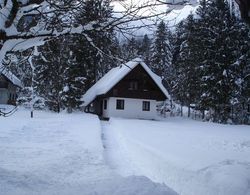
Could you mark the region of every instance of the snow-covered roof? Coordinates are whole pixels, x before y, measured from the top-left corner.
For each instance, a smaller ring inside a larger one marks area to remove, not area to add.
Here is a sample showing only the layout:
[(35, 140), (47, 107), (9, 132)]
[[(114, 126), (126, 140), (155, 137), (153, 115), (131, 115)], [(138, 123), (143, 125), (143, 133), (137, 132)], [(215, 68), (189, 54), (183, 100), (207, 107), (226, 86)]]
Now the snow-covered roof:
[(4, 70), (0, 70), (0, 76), (1, 74), (3, 75), (13, 84), (21, 88), (23, 87), (22, 82), (12, 73), (6, 69), (2, 69)]
[(82, 96), (83, 106), (86, 106), (90, 104), (97, 96), (105, 94), (111, 89), (121, 80), (133, 69), (138, 65), (140, 64), (150, 76), (168, 99), (170, 99), (170, 96), (166, 89), (163, 85), (162, 83), (162, 79), (157, 75), (151, 71), (149, 67), (144, 63), (142, 59), (138, 58), (133, 59), (133, 60), (112, 69), (106, 74), (98, 81)]

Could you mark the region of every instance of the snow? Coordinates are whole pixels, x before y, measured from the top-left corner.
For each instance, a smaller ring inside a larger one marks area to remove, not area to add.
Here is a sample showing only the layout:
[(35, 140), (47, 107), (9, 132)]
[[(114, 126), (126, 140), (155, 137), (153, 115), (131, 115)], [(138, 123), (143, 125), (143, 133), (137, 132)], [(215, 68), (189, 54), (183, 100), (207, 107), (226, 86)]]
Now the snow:
[(101, 139), (101, 128), (99, 119), (94, 115), (79, 113), (68, 114), (64, 113), (59, 114), (42, 111), (35, 111), (33, 120), (30, 117), (30, 112), (21, 108), (13, 116), (5, 118), (0, 117), (0, 195), (59, 195), (79, 194), (90, 195), (125, 195), (129, 194), (133, 195), (150, 195), (154, 194), (159, 195), (177, 195), (164, 184), (154, 183), (149, 179), (144, 176), (135, 176), (123, 177), (119, 175), (107, 165), (103, 157), (103, 147)]
[(195, 13), (198, 7), (199, 7), (198, 2), (194, 0), (195, 1), (191, 1), (190, 4), (186, 5), (175, 5), (173, 11), (168, 14), (165, 18), (169, 27), (174, 27), (180, 22), (184, 19), (188, 17), (187, 16), (191, 14), (191, 13), (195, 15), (196, 18), (196, 14)]
[(123, 176), (136, 175), (144, 175), (156, 182), (164, 183), (182, 195), (196, 195), (200, 194), (205, 195), (250, 195), (250, 127), (242, 125), (237, 126), (231, 125), (224, 125), (205, 122), (201, 122), (180, 118), (169, 118), (163, 121), (136, 120), (113, 118), (108, 122), (103, 123), (105, 146), (106, 146), (105, 155), (106, 160), (111, 167)]
[(4, 104), (0, 104), (0, 111), (8, 112), (15, 108), (15, 106), (11, 105)]
[(69, 90), (69, 86), (67, 85), (68, 86), (64, 86), (63, 91), (64, 92), (68, 92)]
[(138, 65), (141, 65), (150, 76), (155, 82), (157, 85), (162, 91), (165, 94), (166, 98), (170, 99), (170, 96), (165, 88), (162, 84), (162, 82), (161, 78), (152, 72), (149, 68), (143, 61), (143, 60), (139, 58), (136, 58), (126, 63), (112, 69), (105, 75), (83, 95), (82, 100), (83, 102), (84, 100), (83, 106), (86, 106), (90, 104), (98, 95), (102, 95), (106, 93), (111, 89), (134, 68)]
[[(122, 40), (126, 39), (132, 35), (137, 36), (142, 36), (148, 34), (152, 38), (156, 28), (156, 23), (162, 20), (166, 21), (165, 22), (171, 30), (174, 30), (176, 25), (181, 21), (186, 18), (191, 13), (195, 14), (196, 9), (197, 9), (199, 4), (198, 0), (190, 0), (183, 4), (181, 4), (179, 0), (175, 0), (173, 5), (169, 5), (163, 4), (158, 1), (138, 0), (127, 0), (123, 1), (115, 1), (111, 3), (114, 7), (114, 11), (120, 13), (114, 15), (118, 17), (126, 10), (125, 8), (130, 6), (134, 7), (138, 7), (143, 4), (150, 4), (152, 5), (142, 10), (141, 13), (142, 16), (156, 15), (161, 14), (157, 17), (149, 18), (137, 21), (132, 21), (128, 24), (125, 24), (130, 27), (134, 27), (133, 31), (132, 29), (124, 38), (124, 34), (118, 32), (119, 39)], [(170, 4), (174, 1), (170, 0)]]
[(5, 24), (4, 22), (6, 21), (6, 16), (8, 16), (12, 7), (13, 7), (13, 5), (12, 1), (8, 1), (8, 2), (4, 8), (2, 2), (1, 4), (1, 8), (0, 6), (1, 11), (0, 18), (0, 29), (3, 29)]
[[(44, 37), (34, 37), (36, 38), (24, 39), (12, 39), (5, 41), (0, 51), (0, 63), (4, 59), (7, 52), (12, 51), (23, 51), (27, 49), (32, 47), (39, 46), (43, 45), (45, 43), (44, 39), (46, 38)], [(0, 71), (5, 68), (1, 63), (0, 65)]]

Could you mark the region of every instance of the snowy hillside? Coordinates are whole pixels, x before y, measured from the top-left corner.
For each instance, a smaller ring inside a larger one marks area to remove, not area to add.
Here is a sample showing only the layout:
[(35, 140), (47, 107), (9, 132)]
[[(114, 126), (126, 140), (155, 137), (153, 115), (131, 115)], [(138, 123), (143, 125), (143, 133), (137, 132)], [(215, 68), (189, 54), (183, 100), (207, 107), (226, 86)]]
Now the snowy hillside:
[[(172, 28), (181, 21), (186, 18), (191, 13), (195, 13), (196, 10), (199, 5), (199, 0), (191, 0), (187, 1), (181, 0), (166, 0), (166, 3), (174, 4), (172, 5), (166, 5), (156, 6), (148, 11), (147, 14), (154, 14), (167, 12), (168, 10), (172, 10), (171, 12), (166, 15), (161, 17), (167, 23), (170, 28)], [(130, 26), (143, 26), (144, 24), (151, 25), (153, 26), (138, 29), (132, 30), (133, 33), (139, 36), (140, 36), (144, 34), (152, 34), (155, 29), (154, 25), (153, 25), (157, 19), (152, 19), (154, 20), (146, 20), (134, 22), (131, 22)], [(114, 9), (115, 11), (119, 11), (124, 10), (124, 6), (133, 5), (137, 5), (140, 3), (148, 2), (146, 0), (142, 1), (138, 0), (133, 0), (129, 1), (115, 2), (112, 4), (114, 5)], [(238, 4), (233, 0), (228, 0), (228, 2), (230, 6), (231, 12), (233, 12), (239, 17), (240, 17), (240, 13)]]
[[(198, 0), (191, 0), (186, 3), (180, 4), (180, 1), (175, 0), (174, 3), (175, 5), (159, 5), (149, 9), (149, 10), (143, 13), (147, 15), (154, 14), (164, 13), (170, 10), (172, 11), (166, 15), (161, 15), (160, 19), (164, 19), (170, 28), (174, 27), (177, 24), (182, 20), (186, 18), (190, 13), (194, 13), (198, 6)], [(154, 19), (138, 21), (135, 22), (133, 21), (128, 25), (136, 27), (141, 26), (148, 25), (147, 27), (143, 27), (139, 29), (135, 28), (134, 30), (131, 30), (135, 35), (140, 36), (146, 34), (152, 34), (155, 30), (155, 23), (158, 19), (154, 18)], [(115, 2), (113, 3), (115, 12), (116, 11), (120, 11), (124, 10), (124, 6), (125, 7), (132, 4), (138, 6), (138, 2), (142, 4), (145, 2), (143, 1), (133, 0), (131, 1)], [(172, 0), (170, 0), (171, 2), (172, 4)], [(146, 0), (144, 1), (147, 2)]]

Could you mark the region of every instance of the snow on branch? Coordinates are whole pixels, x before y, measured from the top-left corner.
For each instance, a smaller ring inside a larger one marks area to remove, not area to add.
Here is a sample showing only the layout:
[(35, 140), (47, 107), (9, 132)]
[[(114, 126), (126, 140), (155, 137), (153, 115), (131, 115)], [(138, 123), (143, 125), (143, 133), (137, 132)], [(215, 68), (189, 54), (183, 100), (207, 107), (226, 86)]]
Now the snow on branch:
[[(118, 31), (125, 31), (130, 28), (131, 28), (128, 23), (159, 18), (164, 15), (172, 11), (173, 8), (166, 7), (166, 5), (171, 5), (174, 3), (156, 0), (152, 1), (146, 0), (127, 3), (127, 1), (119, 1), (120, 7), (117, 11), (113, 11), (112, 15), (108, 21), (93, 20), (93, 21), (83, 24), (76, 23), (77, 14), (86, 1), (82, 0), (74, 0), (70, 1), (64, 0), (7, 0), (0, 3), (0, 62), (4, 59), (6, 53), (10, 51), (24, 50), (34, 46), (38, 46), (44, 44), (47, 39), (69, 34), (84, 34), (84, 36), (90, 31), (104, 31), (110, 29), (115, 29)], [(161, 12), (156, 11), (158, 6), (165, 6), (159, 11)], [(142, 22), (142, 26), (146, 26), (146, 23)], [(141, 27), (137, 24), (137, 28)], [(91, 45), (94, 42), (90, 41)]]

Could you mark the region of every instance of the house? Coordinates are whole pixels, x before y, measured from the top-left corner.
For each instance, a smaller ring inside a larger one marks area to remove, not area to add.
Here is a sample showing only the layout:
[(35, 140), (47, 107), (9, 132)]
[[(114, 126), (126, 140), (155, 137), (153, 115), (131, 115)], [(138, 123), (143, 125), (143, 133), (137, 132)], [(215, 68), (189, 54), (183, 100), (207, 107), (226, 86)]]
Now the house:
[(176, 4), (182, 4), (188, 2), (187, 0), (166, 0), (166, 3), (169, 4), (175, 5)]
[(240, 9), (241, 17), (245, 20), (250, 24), (250, 1), (248, 0), (235, 0), (237, 4), (238, 4)]
[(162, 79), (151, 71), (149, 67), (139, 58), (137, 58), (127, 63), (120, 66), (112, 69), (105, 75), (85, 93), (82, 99), (83, 101), (83, 106), (86, 112), (91, 112), (96, 114), (104, 118), (117, 117), (132, 118), (151, 119), (155, 119), (157, 115), (156, 105), (158, 101), (163, 101), (171, 98), (162, 83)]
[(0, 72), (0, 104), (10, 104), (15, 105), (16, 103), (17, 95), (16, 90), (17, 92), (17, 88), (22, 88), (22, 84), (20, 80), (12, 73), (10, 72), (5, 69), (1, 71)]

